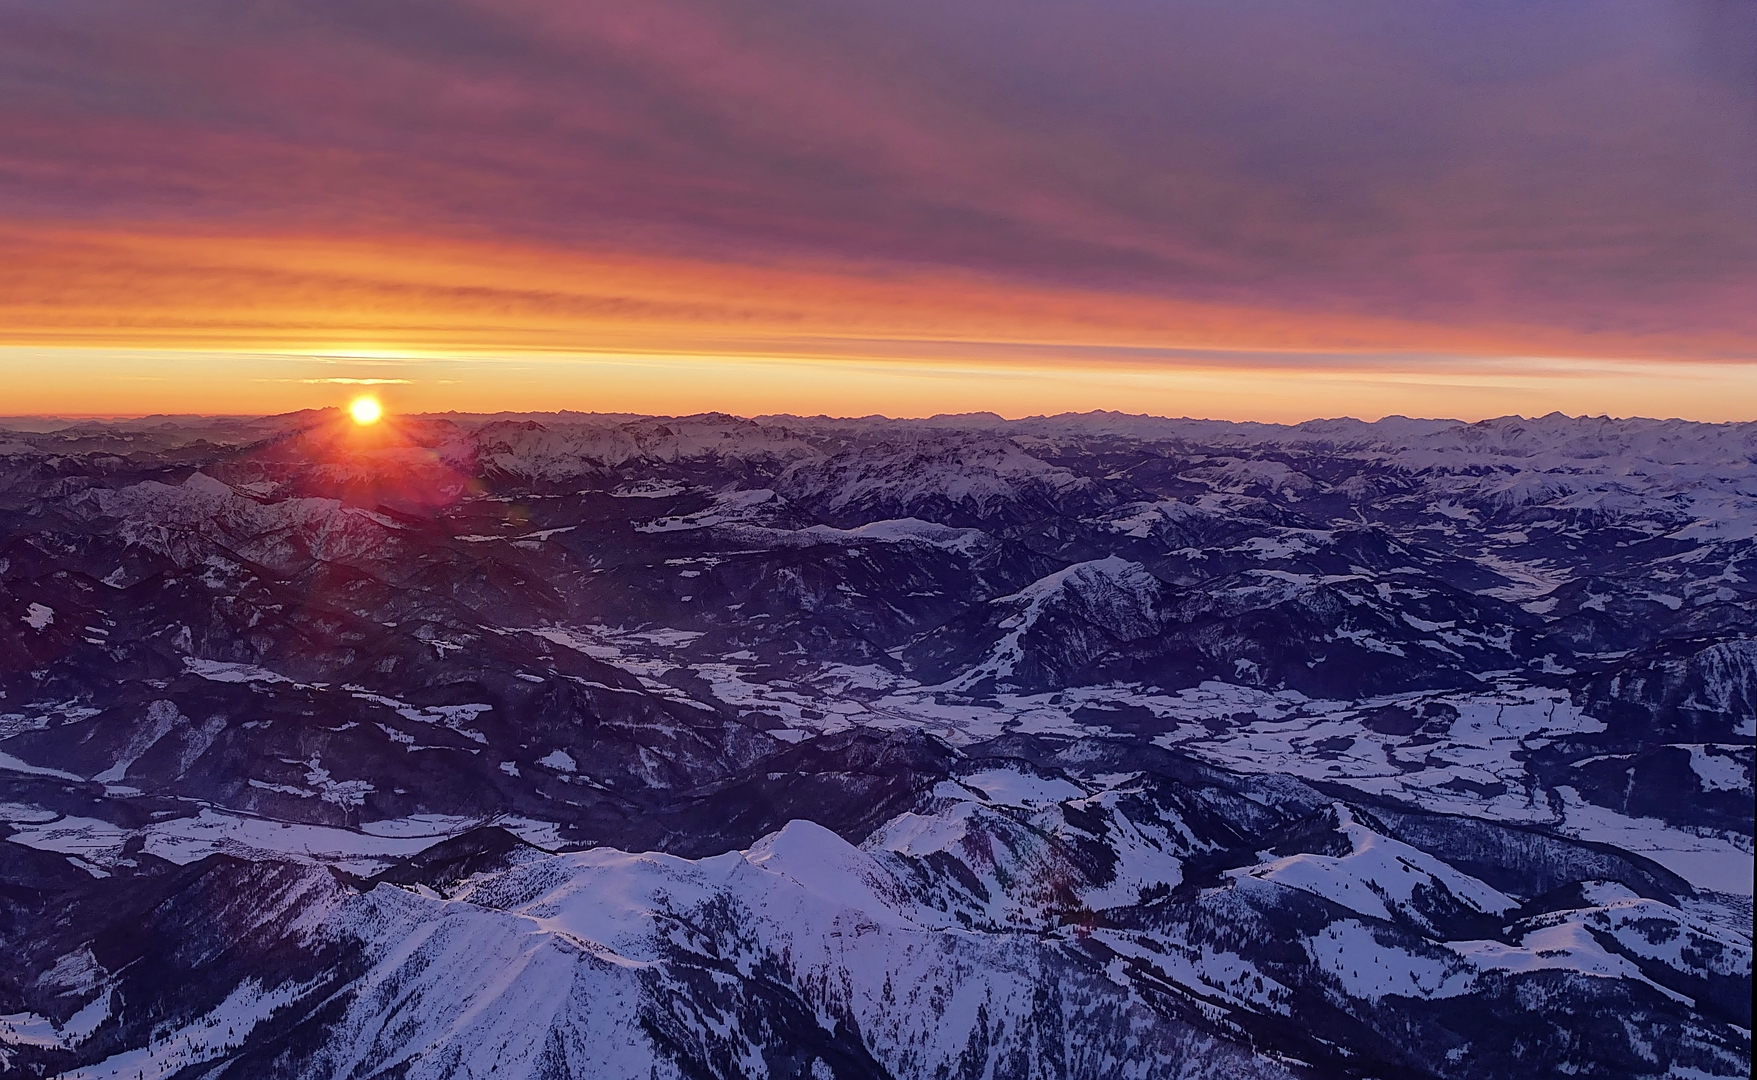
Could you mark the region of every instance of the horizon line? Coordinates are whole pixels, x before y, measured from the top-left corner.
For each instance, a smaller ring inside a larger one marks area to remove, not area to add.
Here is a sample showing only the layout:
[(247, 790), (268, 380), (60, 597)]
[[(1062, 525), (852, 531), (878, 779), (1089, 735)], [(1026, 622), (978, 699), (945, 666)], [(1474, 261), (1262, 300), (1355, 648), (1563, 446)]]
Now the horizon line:
[[(1734, 427), (1757, 423), (1757, 418), (1713, 421), (1674, 416), (1573, 414), (1558, 410), (1532, 415), (1510, 413), (1473, 420), (1451, 417), (1388, 413), (1371, 420), (1353, 415), (1317, 416), (1294, 422), (1236, 419), (1099, 409), (1007, 416), (989, 409), (913, 416), (872, 413), (857, 415), (782, 412), (743, 414), (718, 409), (676, 414), (627, 411), (557, 410), (434, 411), (398, 412), (390, 415), (411, 419), (550, 417), (627, 418), (633, 420), (691, 420), (715, 417), (758, 423), (771, 420), (866, 421), (901, 423), (919, 423), (965, 419), (987, 419), (1010, 424), (1036, 421), (1099, 417), (1264, 427), (1297, 428), (1313, 424), (1349, 422), (1372, 426), (1389, 421), (1477, 426), (1504, 421), (1534, 422), (1556, 418), (1572, 421), (1678, 423), (1714, 427)], [(343, 413), (346, 406), (335, 405), (273, 413), (28, 413), (0, 415), (0, 431), (10, 421), (123, 422), (197, 420), (269, 420), (306, 414)]]

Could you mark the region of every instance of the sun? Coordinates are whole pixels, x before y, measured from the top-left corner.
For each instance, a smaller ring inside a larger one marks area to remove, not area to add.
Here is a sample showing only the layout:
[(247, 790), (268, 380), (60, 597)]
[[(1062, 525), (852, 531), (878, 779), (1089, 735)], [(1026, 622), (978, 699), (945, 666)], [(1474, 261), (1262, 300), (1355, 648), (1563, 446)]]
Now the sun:
[(383, 412), (381, 405), (376, 398), (369, 396), (363, 396), (353, 400), (349, 407), (349, 412), (353, 420), (359, 425), (369, 425), (375, 423), (381, 419)]

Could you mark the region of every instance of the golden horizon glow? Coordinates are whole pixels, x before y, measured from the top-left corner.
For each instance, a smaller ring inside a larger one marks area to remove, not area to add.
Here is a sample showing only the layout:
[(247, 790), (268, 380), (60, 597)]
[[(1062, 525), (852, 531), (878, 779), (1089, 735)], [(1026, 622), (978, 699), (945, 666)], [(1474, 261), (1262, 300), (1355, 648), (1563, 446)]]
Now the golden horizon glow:
[(985, 410), (1012, 416), (1095, 409), (1285, 422), (1324, 416), (1428, 415), (1466, 418), (1551, 412), (1670, 416), (1719, 421), (1757, 418), (1757, 355), (1738, 329), (1595, 332), (1484, 321), (1467, 325), (1333, 311), (1297, 311), (1013, 283), (935, 269), (884, 272), (852, 263), (726, 266), (684, 258), (568, 254), (500, 244), (402, 238), (398, 243), (319, 236), (190, 237), (37, 231), (0, 228), (0, 412), (16, 415), (268, 414), (334, 405), (336, 388), (395, 384), (399, 412), (604, 411), (678, 415), (701, 411), (910, 416)]
[(1407, 355), (1307, 356), (1258, 352), (1133, 362), (1092, 349), (1071, 358), (997, 344), (984, 351), (907, 357), (743, 356), (731, 354), (585, 353), (415, 354), (363, 349), (322, 353), (24, 348), (0, 346), (0, 384), (9, 391), (0, 411), (12, 416), (111, 417), (175, 414), (271, 415), (336, 407), (338, 386), (394, 384), (398, 415), (585, 412), (678, 416), (701, 413), (919, 417), (986, 410), (1009, 418), (1093, 410), (1281, 423), (1350, 415), (1368, 421), (1390, 414), (1471, 421), (1512, 414), (1643, 416), (1717, 422), (1757, 420), (1757, 364)]
[(349, 413), (355, 424), (364, 426), (377, 423), (382, 417), (383, 411), (381, 404), (376, 398), (368, 395), (355, 398), (350, 404), (348, 408)]

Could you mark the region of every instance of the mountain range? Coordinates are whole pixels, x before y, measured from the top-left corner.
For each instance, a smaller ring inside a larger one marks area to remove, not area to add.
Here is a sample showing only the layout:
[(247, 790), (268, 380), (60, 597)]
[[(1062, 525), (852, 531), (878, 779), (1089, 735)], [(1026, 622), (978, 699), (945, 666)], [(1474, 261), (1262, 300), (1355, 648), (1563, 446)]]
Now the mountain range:
[(919, 420), (578, 414), (393, 416), (366, 428), (333, 409), (268, 417), (0, 423), (0, 956), (0, 1077), (950, 1078), (1748, 1076), (1751, 1058), (1753, 746), (1757, 739), (1757, 425), (1597, 418), (1323, 421), (1283, 427), (1096, 413), (1008, 421), (985, 413)]

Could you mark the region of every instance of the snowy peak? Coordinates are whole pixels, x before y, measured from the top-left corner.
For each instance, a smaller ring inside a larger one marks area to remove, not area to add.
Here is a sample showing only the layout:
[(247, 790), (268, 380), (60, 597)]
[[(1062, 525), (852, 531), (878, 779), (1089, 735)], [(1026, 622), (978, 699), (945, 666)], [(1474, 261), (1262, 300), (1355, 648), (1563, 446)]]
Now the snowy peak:
[[(1311, 893), (1370, 918), (1408, 923), (1420, 932), (1430, 934), (1474, 915), (1500, 916), (1518, 907), (1520, 903), (1422, 851), (1384, 835), (1362, 823), (1351, 808), (1336, 802), (1319, 819), (1332, 826), (1327, 835), (1307, 833), (1294, 847), (1315, 846), (1319, 851), (1298, 851), (1233, 873), (1237, 876)], [(1335, 844), (1312, 843), (1333, 836)]]

